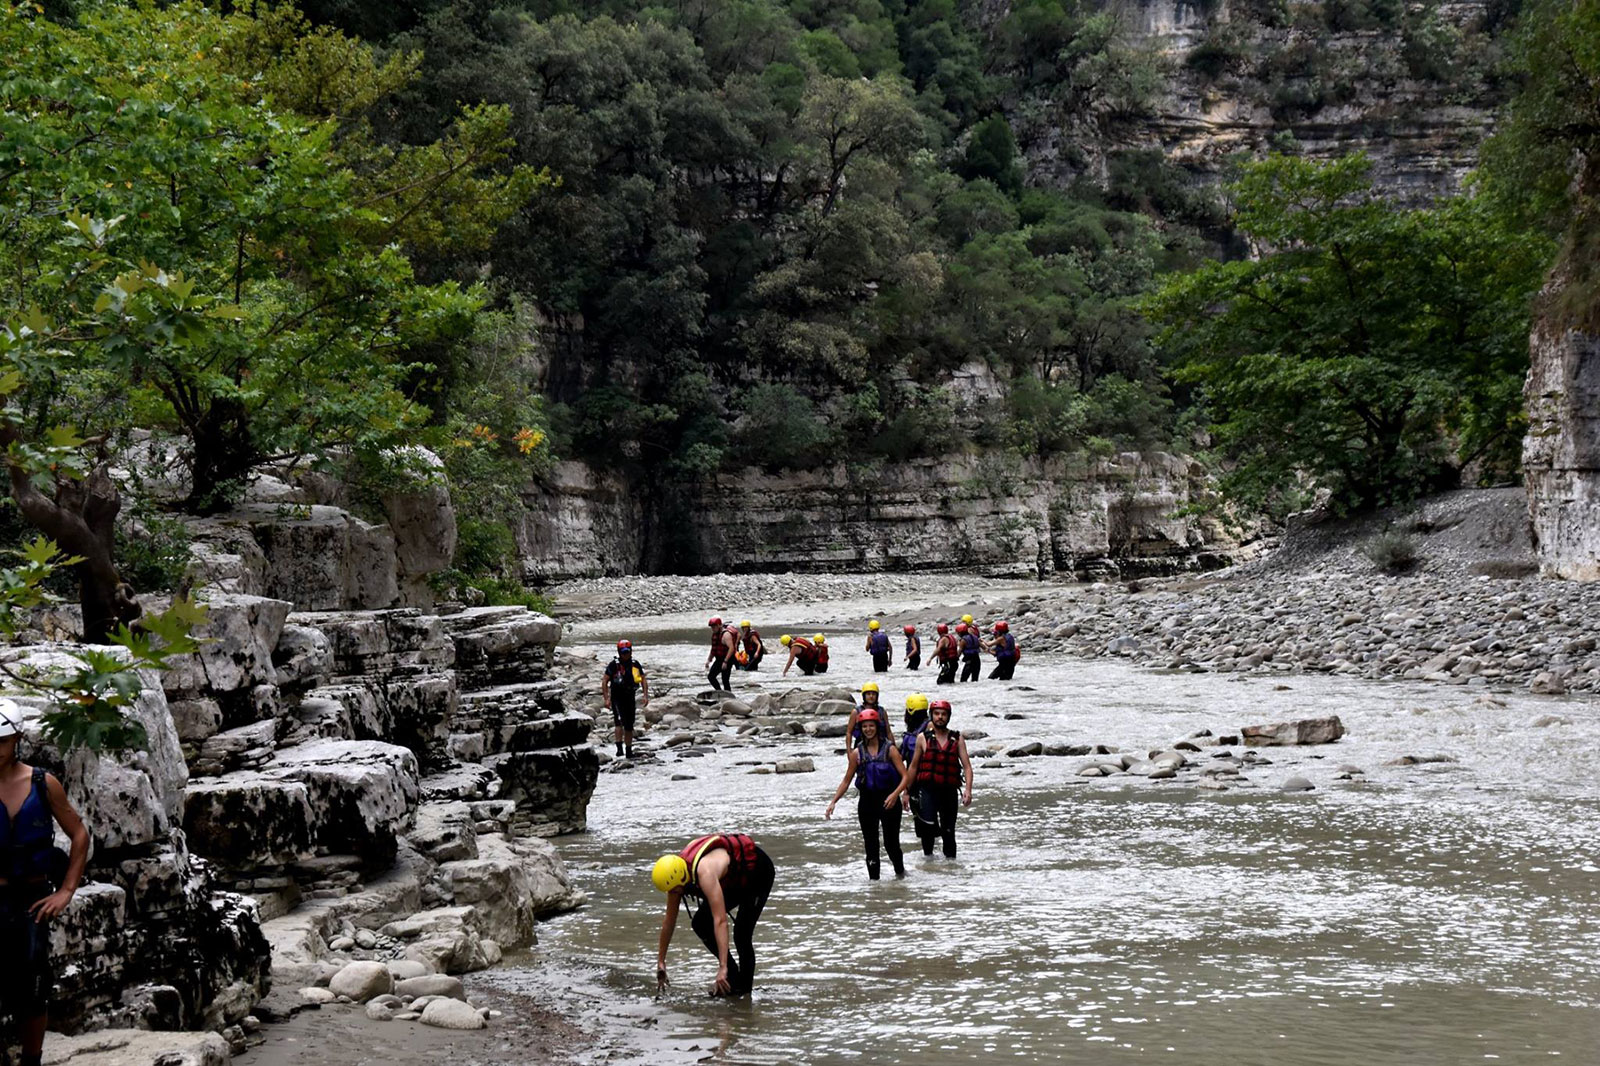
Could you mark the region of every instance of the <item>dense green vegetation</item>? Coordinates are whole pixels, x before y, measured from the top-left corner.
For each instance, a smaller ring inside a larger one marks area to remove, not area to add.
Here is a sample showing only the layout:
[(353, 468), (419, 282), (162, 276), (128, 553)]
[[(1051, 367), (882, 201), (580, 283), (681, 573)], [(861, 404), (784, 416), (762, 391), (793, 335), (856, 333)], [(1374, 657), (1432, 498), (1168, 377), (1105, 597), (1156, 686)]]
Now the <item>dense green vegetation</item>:
[[(372, 493), (412, 471), (405, 443), (437, 449), (456, 493), (463, 535), (452, 582), (514, 598), (517, 486), (561, 455), (632, 468), (658, 494), (746, 465), (782, 470), (836, 457), (867, 466), (978, 448), (1019, 456), (1214, 442), (1236, 500), (1281, 508), (1324, 490), (1345, 507), (1369, 507), (1468, 476), (1501, 477), (1515, 468), (1526, 310), (1565, 191), (1549, 146), (1581, 142), (1594, 29), (1588, 5), (1533, 4), (1508, 66), (1498, 52), (1519, 5), (1497, 3), (1477, 26), (1448, 25), (1434, 4), (1251, 0), (1177, 66), (1130, 37), (1114, 10), (1086, 0), (1024, 0), (998, 15), (956, 0), (681, 0), (426, 0), (239, 5), (64, 0), (0, 14), (0, 273), (6, 284), (7, 447), (47, 461), (11, 483), (25, 516), (92, 564), (107, 626), (128, 614), (113, 532), (119, 500), (104, 473), (112, 449), (141, 427), (185, 439), (194, 511), (229, 506), (249, 469), (265, 461), (341, 463)], [(1373, 194), (1360, 159), (1315, 165), (1293, 156), (1238, 166), (1227, 188), (1206, 187), (1137, 137), (1174, 78), (1257, 102), (1291, 131), (1297, 119), (1368, 90), (1479, 105), (1521, 84), (1484, 196), (1418, 209)], [(128, 561), (142, 574), (171, 574), (178, 553), (148, 545)], [(1529, 57), (1575, 41), (1572, 63), (1540, 69)]]

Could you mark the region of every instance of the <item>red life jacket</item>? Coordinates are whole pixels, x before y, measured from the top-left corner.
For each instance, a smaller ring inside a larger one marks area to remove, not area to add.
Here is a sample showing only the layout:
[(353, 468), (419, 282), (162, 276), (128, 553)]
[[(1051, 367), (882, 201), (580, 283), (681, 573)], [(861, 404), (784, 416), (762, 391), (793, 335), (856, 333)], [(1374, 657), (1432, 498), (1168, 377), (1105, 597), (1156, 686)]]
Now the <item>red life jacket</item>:
[(679, 854), (689, 866), (690, 880), (683, 892), (699, 896), (697, 865), (702, 856), (718, 848), (726, 850), (730, 857), (729, 869), (723, 879), (726, 892), (741, 891), (747, 887), (750, 876), (755, 872), (757, 864), (756, 844), (748, 834), (723, 834), (706, 835), (691, 841)]
[[(711, 643), (712, 652), (715, 658), (719, 660), (729, 657), (733, 654), (733, 649), (729, 645), (728, 639), (731, 631), (725, 627), (713, 636)], [(733, 646), (737, 647), (737, 637), (734, 637)]]
[(812, 643), (804, 638), (793, 638), (790, 647), (794, 652), (798, 661), (808, 663), (815, 661), (816, 650)]
[(815, 647), (817, 665), (826, 665), (829, 661), (829, 653), (827, 644), (823, 644)]
[(959, 657), (957, 641), (953, 636), (947, 634), (940, 637), (936, 649), (936, 655), (939, 660), (945, 662), (955, 661)]
[(952, 788), (959, 787), (962, 781), (962, 770), (959, 752), (960, 733), (950, 730), (948, 747), (940, 748), (931, 727), (925, 734), (925, 745), (919, 761), (916, 782), (917, 786), (946, 787)]
[(743, 644), (747, 654), (754, 655), (761, 644), (759, 633), (752, 629), (747, 633), (743, 635)]

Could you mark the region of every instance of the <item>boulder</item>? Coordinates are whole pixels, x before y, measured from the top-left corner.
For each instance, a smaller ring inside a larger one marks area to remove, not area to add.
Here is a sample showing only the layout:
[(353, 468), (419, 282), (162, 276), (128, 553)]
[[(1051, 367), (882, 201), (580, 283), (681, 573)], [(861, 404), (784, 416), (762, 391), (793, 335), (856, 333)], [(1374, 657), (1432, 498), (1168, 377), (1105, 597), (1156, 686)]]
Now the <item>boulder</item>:
[(453, 999), (438, 999), (429, 1003), (422, 1012), (420, 1020), (422, 1024), (440, 1028), (459, 1030), (473, 1030), (485, 1028), (487, 1023), (477, 1010), (464, 1002)]
[(329, 990), (336, 996), (345, 996), (358, 1003), (363, 1003), (377, 996), (393, 993), (394, 980), (387, 966), (383, 962), (367, 961), (357, 961), (344, 966), (329, 982)]
[(1240, 731), (1246, 745), (1251, 747), (1325, 744), (1335, 742), (1343, 736), (1345, 731), (1341, 721), (1337, 716), (1322, 718), (1301, 720), (1243, 727)]
[(193, 781), (185, 795), (183, 825), (193, 852), (238, 871), (288, 864), (310, 852), (314, 817), (306, 784), (278, 779), (251, 772), (239, 772), (215, 779)]
[(278, 685), (285, 687), (312, 687), (325, 681), (332, 673), (333, 664), (331, 644), (328, 637), (320, 630), (311, 626), (295, 624), (285, 624), (272, 656)]
[(155, 1032), (139, 1029), (109, 1029), (67, 1036), (52, 1033), (45, 1045), (43, 1062), (49, 1066), (194, 1066), (229, 1066), (231, 1060), (229, 1043), (215, 1032)]
[(333, 1002), (339, 997), (327, 988), (314, 986), (308, 986), (299, 990), (299, 994), (306, 1002), (316, 1004), (327, 1004)]
[(808, 757), (797, 757), (777, 761), (774, 768), (776, 773), (781, 774), (806, 773), (815, 772), (815, 767), (812, 759)]
[(314, 842), (334, 853), (353, 853), (376, 859), (394, 855), (396, 834), (407, 826), (419, 797), (417, 759), (407, 748), (376, 741), (343, 741), (323, 740), (280, 750), (262, 772), (277, 779), (299, 781), (306, 784), (315, 818)]
[(1282, 782), (1279, 787), (1282, 791), (1290, 792), (1309, 791), (1315, 788), (1314, 784), (1304, 777), (1299, 775), (1291, 775)]
[(431, 605), (432, 598), (427, 579), (429, 575), (450, 565), (457, 543), (457, 523), (441, 458), (426, 449), (413, 446), (397, 450), (413, 472), (412, 484), (384, 496), (382, 504), (393, 534), (397, 576), (404, 601), (414, 605)]
[(424, 803), (417, 809), (414, 827), (405, 837), (420, 852), (439, 864), (478, 857), (476, 821), (468, 804), (460, 801), (440, 803)]
[(426, 996), (446, 997), (466, 1002), (466, 995), (461, 980), (457, 977), (441, 974), (432, 974), (411, 978), (397, 983), (394, 990), (396, 995), (403, 997), (408, 996), (415, 998)]
[(171, 697), (222, 696), (276, 682), (277, 673), (271, 658), (293, 605), (285, 600), (244, 594), (205, 590), (202, 597), (207, 610), (205, 622), (194, 633), (204, 642), (194, 654), (173, 657), (161, 675), (162, 686)]
[(407, 980), (432, 973), (424, 964), (409, 960), (391, 960), (387, 965), (391, 973), (395, 978), (397, 986)]
[(1044, 745), (1037, 741), (1031, 741), (1013, 747), (1006, 752), (1008, 757), (1018, 758), (1041, 755), (1044, 751)]
[(848, 717), (855, 709), (855, 704), (847, 699), (842, 700), (826, 699), (817, 704), (814, 713), (821, 716), (839, 716)]
[(212, 541), (225, 529), (248, 531), (264, 559), (263, 583), (267, 595), (292, 602), (298, 610), (384, 609), (399, 600), (394, 537), (387, 525), (371, 525), (336, 507), (321, 505), (290, 505), (263, 503), (244, 503), (232, 511), (195, 524), (197, 533)]

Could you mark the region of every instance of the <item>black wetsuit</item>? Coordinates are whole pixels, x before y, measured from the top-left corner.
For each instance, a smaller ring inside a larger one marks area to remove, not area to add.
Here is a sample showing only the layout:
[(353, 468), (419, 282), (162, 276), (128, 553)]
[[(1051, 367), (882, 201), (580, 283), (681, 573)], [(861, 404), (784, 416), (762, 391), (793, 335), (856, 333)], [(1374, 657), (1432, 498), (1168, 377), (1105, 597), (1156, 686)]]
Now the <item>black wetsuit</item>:
[(612, 660), (606, 670), (614, 724), (628, 731), (635, 729), (636, 716), (636, 693), (640, 683), (634, 680), (634, 668), (643, 677), (642, 667), (631, 657), (626, 669), (620, 658)]
[[(767, 854), (756, 846), (756, 868), (748, 877), (742, 889), (735, 891), (724, 887), (724, 903), (730, 918), (731, 932), (729, 979), (732, 994), (736, 996), (751, 993), (755, 971), (755, 955), (753, 945), (753, 931), (771, 892), (775, 876), (775, 868)], [(714, 916), (711, 908), (695, 894), (698, 904), (691, 921), (692, 928), (714, 957), (720, 958), (715, 936)]]

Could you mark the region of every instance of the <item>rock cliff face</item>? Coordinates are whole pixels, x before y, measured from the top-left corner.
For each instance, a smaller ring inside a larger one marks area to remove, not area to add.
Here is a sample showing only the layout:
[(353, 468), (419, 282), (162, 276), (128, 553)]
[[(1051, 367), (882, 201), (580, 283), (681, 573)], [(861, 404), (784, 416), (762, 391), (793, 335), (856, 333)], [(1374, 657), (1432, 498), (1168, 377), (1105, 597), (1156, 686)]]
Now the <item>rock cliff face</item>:
[[(692, 519), (676, 532), (677, 566), (692, 570), (836, 570), (963, 569), (1010, 575), (1139, 576), (1221, 566), (1237, 557), (1242, 545), (1216, 523), (1180, 515), (1206, 491), (1205, 472), (1189, 460), (1161, 453), (1125, 454), (1110, 459), (1012, 463), (980, 456), (950, 461), (921, 460), (864, 472), (839, 464), (813, 471), (720, 477), (683, 506)], [(649, 536), (650, 523), (633, 520), (647, 494), (615, 475), (567, 469), (552, 484), (525, 489), (531, 515), (519, 532), (519, 549), (528, 578), (603, 576), (664, 569), (663, 545)]]

